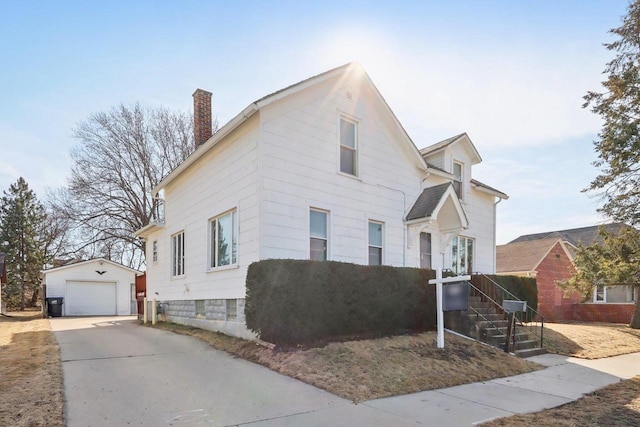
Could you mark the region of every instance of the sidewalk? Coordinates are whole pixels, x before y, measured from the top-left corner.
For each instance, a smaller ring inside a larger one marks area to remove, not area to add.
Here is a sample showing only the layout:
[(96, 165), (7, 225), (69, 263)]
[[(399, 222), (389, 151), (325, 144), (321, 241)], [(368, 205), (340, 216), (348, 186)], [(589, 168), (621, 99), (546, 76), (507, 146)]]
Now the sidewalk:
[(412, 419), (421, 424), (433, 426), (456, 426), (473, 425), (495, 418), (521, 413), (535, 412), (567, 403), (605, 386), (640, 374), (640, 353), (595, 360), (585, 360), (550, 354), (532, 357), (528, 359), (548, 367), (546, 369), (517, 376), (397, 397), (387, 398), (366, 402), (367, 406)]
[(603, 387), (640, 374), (640, 353), (625, 355), (591, 361), (550, 354), (533, 357), (529, 360), (545, 365), (546, 369), (516, 376), (448, 388), (374, 400), (355, 405), (341, 406), (322, 411), (318, 411), (251, 423), (252, 426), (275, 427), (304, 425), (309, 426), (331, 425), (336, 426), (411, 426), (420, 425), (437, 427), (456, 426), (472, 426), (496, 418), (522, 413), (535, 412), (565, 404)]

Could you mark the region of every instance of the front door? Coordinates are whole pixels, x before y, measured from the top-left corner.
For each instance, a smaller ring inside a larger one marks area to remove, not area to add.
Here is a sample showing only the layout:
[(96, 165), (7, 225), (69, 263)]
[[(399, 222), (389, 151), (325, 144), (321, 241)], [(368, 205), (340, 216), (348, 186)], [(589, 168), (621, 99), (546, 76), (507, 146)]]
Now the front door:
[(431, 233), (420, 232), (420, 268), (431, 269), (432, 266), (431, 259), (432, 246), (431, 241)]

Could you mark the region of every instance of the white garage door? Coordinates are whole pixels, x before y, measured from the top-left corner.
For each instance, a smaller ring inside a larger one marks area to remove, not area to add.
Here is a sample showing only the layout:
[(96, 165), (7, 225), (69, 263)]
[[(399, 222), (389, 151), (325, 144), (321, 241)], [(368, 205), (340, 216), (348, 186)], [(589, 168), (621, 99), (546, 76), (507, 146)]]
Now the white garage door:
[(66, 296), (64, 300), (64, 312), (66, 316), (81, 315), (116, 315), (116, 283), (80, 282), (67, 282), (66, 289)]

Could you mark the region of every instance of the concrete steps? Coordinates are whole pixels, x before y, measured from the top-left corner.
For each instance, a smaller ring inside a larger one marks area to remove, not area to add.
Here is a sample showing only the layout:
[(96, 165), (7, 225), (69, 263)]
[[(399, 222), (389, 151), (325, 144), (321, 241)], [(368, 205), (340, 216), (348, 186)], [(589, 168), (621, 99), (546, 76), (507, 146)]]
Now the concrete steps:
[[(458, 331), (473, 338), (501, 349), (505, 348), (506, 338), (506, 333), (508, 326), (508, 319), (504, 312), (489, 301), (481, 301), (481, 298), (477, 296), (469, 296), (469, 309), (466, 313), (466, 319), (463, 323), (468, 332), (463, 331)], [(524, 328), (516, 327), (515, 346), (514, 353), (519, 357), (529, 357), (535, 355), (546, 353), (546, 350), (539, 347), (539, 341), (536, 336), (526, 331)]]

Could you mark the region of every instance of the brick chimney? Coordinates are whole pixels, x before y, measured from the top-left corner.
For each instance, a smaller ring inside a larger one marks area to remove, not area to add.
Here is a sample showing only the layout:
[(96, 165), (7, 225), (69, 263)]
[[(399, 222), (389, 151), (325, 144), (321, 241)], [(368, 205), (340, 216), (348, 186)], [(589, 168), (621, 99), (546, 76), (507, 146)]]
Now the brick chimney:
[(212, 135), (212, 114), (211, 103), (212, 93), (201, 89), (197, 89), (193, 94), (194, 104), (194, 134), (195, 148), (197, 148), (208, 140)]

